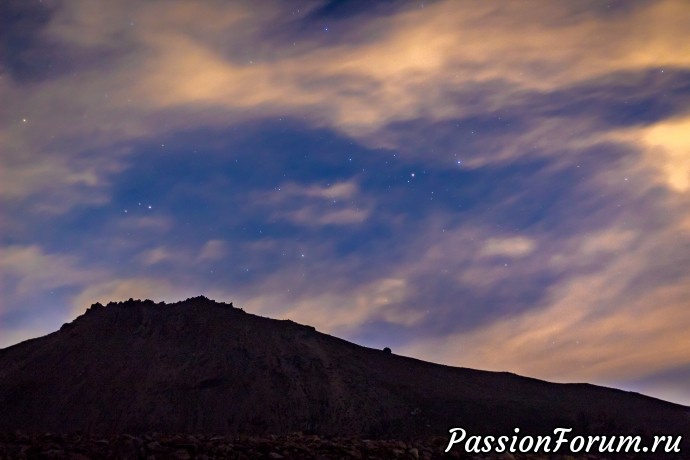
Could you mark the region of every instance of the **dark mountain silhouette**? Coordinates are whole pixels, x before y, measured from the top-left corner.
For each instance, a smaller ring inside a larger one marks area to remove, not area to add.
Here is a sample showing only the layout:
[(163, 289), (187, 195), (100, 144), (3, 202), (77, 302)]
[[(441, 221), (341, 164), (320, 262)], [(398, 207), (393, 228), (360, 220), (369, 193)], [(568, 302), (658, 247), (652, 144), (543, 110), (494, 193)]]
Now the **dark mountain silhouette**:
[(265, 434), (308, 433), (402, 439), (426, 436), (447, 436), (449, 427), (464, 427), (469, 433), (512, 434), (516, 426), (524, 433), (551, 434), (556, 427), (571, 427), (579, 433), (690, 434), (690, 408), (641, 395), (587, 384), (556, 384), (510, 374), (444, 366), (359, 346), (287, 320), (275, 320), (249, 314), (225, 304), (199, 297), (172, 304), (137, 301), (92, 306), (86, 313), (54, 333), (0, 350), (0, 431), (114, 433), (162, 432), (166, 433)]

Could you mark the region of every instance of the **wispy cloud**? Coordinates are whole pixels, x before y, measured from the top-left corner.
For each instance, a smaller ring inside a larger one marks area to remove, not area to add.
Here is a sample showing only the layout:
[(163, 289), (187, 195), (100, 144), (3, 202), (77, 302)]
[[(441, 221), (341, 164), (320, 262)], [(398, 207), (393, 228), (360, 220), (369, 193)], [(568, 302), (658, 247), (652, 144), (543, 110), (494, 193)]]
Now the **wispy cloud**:
[(490, 257), (494, 256), (517, 257), (521, 257), (530, 253), (535, 249), (535, 245), (534, 241), (524, 237), (515, 236), (517, 237), (499, 238), (492, 238), (486, 241), (480, 252), (480, 255)]
[(276, 220), (284, 220), (299, 225), (313, 226), (332, 225), (349, 225), (363, 223), (372, 212), (373, 206), (371, 197), (364, 197), (359, 192), (359, 185), (353, 180), (325, 185), (302, 185), (294, 183), (287, 183), (277, 187), (273, 191), (257, 193), (253, 203), (261, 206), (270, 205), (272, 218)]
[[(688, 14), (686, 3), (669, 1), (642, 4), (609, 15), (562, 2), (538, 3), (539, 15), (531, 14), (532, 9), (508, 5), (492, 6), (471, 2), (439, 2), (422, 9), (404, 9), (390, 16), (343, 23), (351, 35), (373, 36), (371, 40), (323, 46), (318, 37), (295, 37), (293, 42), (270, 39), (290, 32), (292, 16), (286, 5), (269, 4), (257, 9), (255, 5), (171, 2), (161, 11), (158, 4), (97, 7), (92, 3), (79, 1), (56, 7), (46, 27), (36, 33), (60, 43), (60, 48), (81, 55), (100, 53), (109, 66), (101, 67), (78, 61), (78, 71), (28, 86), (8, 78), (2, 82), (7, 122), (0, 136), (3, 147), (3, 168), (10, 180), (3, 181), (2, 196), (20, 198), (45, 189), (46, 185), (68, 188), (81, 184), (93, 189), (104, 188), (110, 175), (121, 170), (128, 148), (112, 149), (140, 139), (148, 139), (178, 130), (255, 117), (288, 114), (353, 135), (375, 145), (396, 146), (386, 127), (406, 119), (446, 120), (499, 111), (515, 104), (525, 92), (545, 92), (615, 72), (689, 65), (682, 19)], [(479, 85), (490, 85), (472, 97), (463, 96), (462, 89)], [(111, 154), (94, 156), (93, 152), (106, 146)], [(259, 38), (278, 48), (258, 46)], [(45, 175), (35, 171), (38, 158)]]
[(227, 246), (225, 242), (221, 240), (208, 240), (203, 246), (200, 250), (196, 260), (200, 262), (207, 261), (212, 261), (221, 259), (226, 256), (228, 251)]
[(46, 253), (42, 248), (36, 245), (28, 246), (9, 246), (4, 248), (0, 257), (0, 267), (4, 278), (13, 278), (16, 282), (15, 295), (22, 296), (38, 290), (43, 291), (68, 286), (76, 286), (92, 281), (102, 275), (102, 270), (91, 270), (81, 267), (77, 259), (70, 255)]
[[(658, 269), (650, 262), (658, 254), (665, 251), (663, 243), (655, 238), (649, 238), (632, 245), (629, 233), (606, 233), (582, 237), (578, 249), (569, 255), (551, 252), (551, 260), (566, 258), (570, 269), (586, 264), (591, 267), (591, 258), (596, 252), (599, 266), (593, 271), (569, 275), (551, 287), (544, 301), (521, 314), (513, 315), (469, 331), (421, 341), (405, 347), (405, 352), (428, 359), (471, 367), (502, 369), (562, 381), (582, 380), (615, 383), (638, 376), (643, 368), (647, 373), (688, 364), (688, 356), (685, 350), (690, 344), (684, 332), (690, 325), (690, 316), (683, 307), (687, 293), (688, 275), (676, 272), (673, 277), (665, 276), (652, 281), (650, 273)], [(679, 254), (675, 263), (686, 265), (687, 257)], [(636, 284), (642, 279), (646, 280), (644, 287)]]

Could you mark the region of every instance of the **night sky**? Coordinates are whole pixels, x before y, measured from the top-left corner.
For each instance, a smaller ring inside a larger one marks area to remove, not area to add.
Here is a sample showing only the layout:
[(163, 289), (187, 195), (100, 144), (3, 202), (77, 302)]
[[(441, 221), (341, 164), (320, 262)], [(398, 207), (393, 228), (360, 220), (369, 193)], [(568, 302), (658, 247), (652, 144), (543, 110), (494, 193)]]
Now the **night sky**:
[(94, 303), (133, 298), (175, 301), (198, 295), (233, 303), (251, 313), (297, 321), (357, 343), (444, 364), (513, 372), (558, 382), (588, 381), (690, 404), (690, 1), (379, 2), (2, 0), (0, 8), (0, 237), (0, 348), (54, 331)]

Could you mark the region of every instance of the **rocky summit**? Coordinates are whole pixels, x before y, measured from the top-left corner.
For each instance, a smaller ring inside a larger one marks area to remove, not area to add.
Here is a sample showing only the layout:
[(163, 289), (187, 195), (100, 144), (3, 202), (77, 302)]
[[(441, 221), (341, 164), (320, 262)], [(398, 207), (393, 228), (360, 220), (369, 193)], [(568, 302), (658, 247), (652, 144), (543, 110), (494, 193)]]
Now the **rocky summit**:
[[(363, 439), (399, 439), (406, 457), (424, 450), (405, 443), (417, 439), (447, 437), (449, 428), (461, 427), (473, 434), (511, 435), (517, 426), (522, 433), (551, 434), (556, 427), (569, 427), (579, 434), (644, 434), (685, 435), (683, 446), (686, 453), (690, 421), (690, 408), (637, 394), (586, 384), (556, 384), (512, 374), (443, 366), (353, 344), (288, 320), (276, 320), (249, 314), (234, 306), (199, 297), (172, 304), (137, 301), (93, 305), (88, 311), (54, 333), (0, 350), (0, 433), (22, 433), (28, 440), (48, 432), (107, 438), (102, 447), (125, 434), (140, 435), (144, 433), (195, 434), (209, 446), (211, 436), (286, 436), (298, 432), (305, 436)], [(135, 448), (144, 452), (153, 441), (143, 441)]]

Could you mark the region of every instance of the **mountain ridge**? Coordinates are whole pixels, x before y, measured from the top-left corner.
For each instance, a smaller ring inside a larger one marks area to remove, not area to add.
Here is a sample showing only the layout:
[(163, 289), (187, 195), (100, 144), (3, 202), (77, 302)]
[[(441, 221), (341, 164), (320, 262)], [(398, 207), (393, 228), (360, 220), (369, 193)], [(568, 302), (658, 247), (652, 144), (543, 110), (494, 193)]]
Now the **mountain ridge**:
[(580, 434), (629, 433), (677, 435), (690, 433), (690, 408), (641, 394), (583, 383), (558, 384), (505, 372), (484, 371), (432, 363), (362, 346), (317, 331), (311, 326), (253, 315), (229, 304), (218, 303), (201, 296), (170, 304), (133, 300), (92, 305), (85, 313), (51, 334), (0, 349), (0, 407), (4, 407), (0, 430), (106, 433), (141, 432), (174, 432), (265, 435), (297, 432), (377, 438), (405, 438), (446, 435), (450, 427), (464, 427), (470, 433), (511, 434), (515, 426), (525, 433), (550, 434), (556, 426), (572, 427)]

